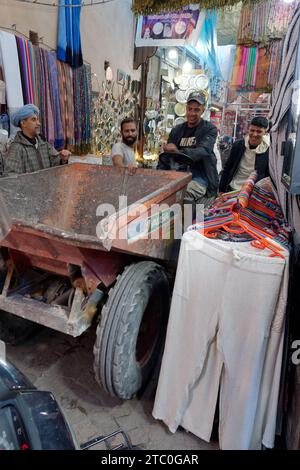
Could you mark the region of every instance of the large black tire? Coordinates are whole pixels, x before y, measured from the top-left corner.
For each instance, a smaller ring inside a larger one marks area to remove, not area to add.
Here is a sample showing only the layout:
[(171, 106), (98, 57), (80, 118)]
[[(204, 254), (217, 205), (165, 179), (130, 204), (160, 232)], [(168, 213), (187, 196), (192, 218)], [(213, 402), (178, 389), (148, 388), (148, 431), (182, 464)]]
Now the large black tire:
[(94, 368), (96, 379), (110, 395), (125, 399), (130, 399), (146, 384), (152, 373), (160, 353), (165, 333), (168, 316), (170, 300), (169, 282), (163, 268), (155, 263), (146, 261), (130, 265), (118, 278), (114, 287), (110, 290), (108, 300), (102, 311), (101, 319), (97, 329), (97, 337), (94, 348)]
[(33, 322), (24, 319), (12, 314), (0, 310), (0, 340), (1, 340), (8, 344), (15, 345), (19, 344), (23, 341), (27, 339), (38, 331), (40, 330), (41, 326)]

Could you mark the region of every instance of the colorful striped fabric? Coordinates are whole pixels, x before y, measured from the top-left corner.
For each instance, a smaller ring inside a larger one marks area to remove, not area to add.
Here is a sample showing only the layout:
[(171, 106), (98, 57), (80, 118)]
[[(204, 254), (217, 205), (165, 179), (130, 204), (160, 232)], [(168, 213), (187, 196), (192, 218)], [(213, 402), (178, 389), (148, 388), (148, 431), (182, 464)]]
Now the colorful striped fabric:
[(81, 153), (89, 150), (90, 146), (91, 132), (91, 92), (90, 94), (91, 86), (91, 70), (89, 66), (85, 65), (81, 67), (73, 70), (73, 81), (74, 103), (75, 131), (75, 143), (77, 150)]
[(280, 65), (280, 60), (282, 52), (282, 40), (275, 40), (264, 46), (254, 46), (250, 47), (246, 46), (237, 46), (231, 82), (231, 86), (239, 90), (258, 91), (270, 91), (274, 85), (276, 80)]
[(249, 177), (242, 187), (238, 194), (237, 201), (236, 205), (238, 209), (247, 207), (249, 203), (249, 200), (253, 192), (254, 187), (257, 180), (257, 173), (255, 170)]
[(22, 80), (22, 85), (24, 100), (24, 104), (34, 104), (39, 107), (38, 89), (36, 81), (36, 60), (34, 52), (32, 43), (25, 39), (20, 37), (16, 37), (20, 69)]
[(65, 145), (70, 149), (75, 145), (74, 122), (74, 106), (73, 83), (73, 74), (72, 69), (69, 65), (57, 60), (58, 77), (59, 93), (62, 123), (65, 141)]
[(275, 0), (267, 0), (252, 4), (251, 6), (245, 4), (242, 8), (240, 18), (237, 42), (239, 44), (265, 43), (273, 39), (282, 39), (286, 33), (291, 20), (297, 7), (298, 1), (290, 2), (291, 3)]
[(36, 59), (37, 73), (39, 80), (38, 85), (40, 100), (40, 113), (41, 119), (42, 133), (53, 146), (55, 142), (55, 130), (54, 117), (51, 102), (51, 90), (50, 92), (51, 83), (47, 60), (47, 51), (45, 49), (34, 47)]
[(56, 53), (49, 51), (45, 51), (45, 55), (47, 62), (47, 71), (49, 78), (49, 92), (50, 100), (52, 111), (54, 127), (54, 144), (55, 148), (60, 149), (64, 147), (64, 134), (62, 124), (61, 114), (59, 93), (58, 76), (58, 71), (57, 66)]
[[(204, 224), (196, 224), (188, 230), (197, 230), (204, 231), (209, 229), (212, 230), (211, 236), (227, 241), (240, 242), (251, 241), (255, 240), (254, 233), (260, 238), (268, 238), (289, 249), (291, 231), (284, 219), (282, 212), (270, 187), (269, 178), (262, 180), (256, 185), (254, 185), (254, 175), (252, 175), (248, 182), (243, 187), (241, 192), (235, 192), (224, 194), (215, 200), (214, 204), (207, 210), (205, 215)], [(238, 208), (241, 226), (235, 225), (234, 216), (232, 211), (232, 207)], [(228, 233), (221, 225), (227, 226), (235, 231), (235, 233)], [(246, 227), (253, 235), (244, 232), (243, 227)]]
[(41, 133), (48, 141), (58, 149), (68, 146), (72, 151), (75, 144), (75, 135), (76, 139), (77, 152), (86, 153), (90, 151), (91, 131), (91, 70), (89, 66), (85, 65), (73, 71), (70, 66), (57, 60), (56, 53), (33, 45), (28, 40), (0, 31), (0, 52), (2, 52), (3, 69), (5, 78), (7, 101), (10, 113), (14, 112), (24, 104), (32, 103), (39, 107), (41, 122)]

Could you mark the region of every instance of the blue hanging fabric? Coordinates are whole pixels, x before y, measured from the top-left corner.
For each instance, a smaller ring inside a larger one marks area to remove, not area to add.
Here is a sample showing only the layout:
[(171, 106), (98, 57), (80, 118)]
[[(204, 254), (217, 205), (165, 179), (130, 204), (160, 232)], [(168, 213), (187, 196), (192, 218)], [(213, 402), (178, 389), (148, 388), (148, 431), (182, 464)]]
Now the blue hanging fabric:
[(57, 57), (60, 61), (65, 62), (67, 62), (66, 57), (67, 45), (66, 24), (66, 8), (62, 6), (61, 5), (61, 4), (66, 3), (67, 0), (59, 0), (58, 19), (58, 29), (57, 50)]
[(222, 78), (222, 74), (220, 68), (217, 55), (217, 14), (216, 10), (207, 11), (206, 12), (205, 20), (202, 27), (200, 35), (199, 40), (196, 46), (197, 53), (200, 55), (201, 59), (207, 66), (212, 72), (214, 76)]
[(69, 64), (74, 68), (80, 67), (83, 63), (81, 46), (80, 31), (80, 26), (81, 0), (59, 0), (58, 25), (58, 34), (57, 57), (60, 60)]
[(206, 11), (206, 16), (205, 20), (200, 36), (199, 41), (204, 45), (204, 49), (206, 52), (206, 62), (209, 68), (213, 71), (215, 76), (222, 76), (219, 65), (216, 51), (217, 47), (217, 13), (215, 9), (211, 11)]
[[(72, 33), (73, 41), (74, 52), (73, 56), (74, 58), (74, 62), (73, 67), (81, 66), (83, 63), (81, 46), (80, 27), (80, 21), (81, 7), (77, 7), (79, 8), (74, 8), (72, 25), (73, 29)], [(82, 4), (81, 0), (77, 0), (75, 3), (73, 0), (73, 3)]]

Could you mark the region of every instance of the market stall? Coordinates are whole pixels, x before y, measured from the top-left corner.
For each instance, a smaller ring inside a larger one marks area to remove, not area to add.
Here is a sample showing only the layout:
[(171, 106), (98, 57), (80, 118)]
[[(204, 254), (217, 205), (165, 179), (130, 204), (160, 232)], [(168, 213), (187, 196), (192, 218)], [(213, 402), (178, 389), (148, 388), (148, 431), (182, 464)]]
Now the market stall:
[[(265, 2), (243, 3), (236, 26), (234, 59), (221, 102), (211, 102), (213, 83), (209, 70), (216, 74), (216, 69), (209, 60), (203, 65), (199, 57), (195, 62), (192, 74), (171, 72), (163, 64), (161, 76), (166, 76), (168, 85), (163, 90), (167, 110), (164, 129), (168, 135), (168, 121), (176, 126), (176, 118), (184, 118), (184, 91), (204, 72), (208, 79), (209, 112), (214, 111), (208, 118), (216, 124), (221, 135), (227, 135), (232, 141), (244, 138), (253, 116), (268, 117), (272, 109), (271, 178), (257, 184), (247, 183), (252, 189), (242, 187), (240, 191), (223, 196), (205, 215), (203, 224), (193, 226), (183, 237), (162, 365), (153, 413), (155, 418), (163, 420), (172, 433), (180, 426), (205, 440), (210, 441), (216, 407), (220, 407), (219, 440), (222, 449), (258, 449), (275, 446), (275, 433), (284, 434), (284, 385), (287, 381), (289, 336), (288, 305), (289, 266), (300, 265), (290, 254), (293, 228), (298, 231), (299, 198), (297, 153), (295, 149), (296, 131), (288, 109), (295, 107), (299, 99), (289, 95), (293, 88), (295, 67), (294, 57), (297, 31), (296, 21), (300, 3), (269, 0)], [(136, 1), (136, 8), (146, 14), (147, 6)], [(282, 151), (285, 156), (286, 167), (282, 167)], [(163, 55), (164, 62), (169, 62), (168, 52)], [(286, 137), (288, 146), (279, 145)], [(262, 320), (263, 324), (256, 324), (256, 319)], [(194, 72), (202, 65), (201, 73)], [(153, 1), (153, 10), (159, 6)], [(283, 77), (278, 85), (279, 74)]]

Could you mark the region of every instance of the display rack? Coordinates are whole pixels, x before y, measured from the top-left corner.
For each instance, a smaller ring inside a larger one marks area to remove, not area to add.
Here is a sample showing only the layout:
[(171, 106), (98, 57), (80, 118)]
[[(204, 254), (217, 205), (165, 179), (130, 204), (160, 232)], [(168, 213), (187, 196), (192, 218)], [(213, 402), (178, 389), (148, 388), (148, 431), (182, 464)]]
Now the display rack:
[(251, 102), (244, 94), (240, 93), (234, 103), (225, 103), (223, 110), (221, 123), (220, 130), (221, 135), (228, 135), (228, 132), (224, 131), (230, 126), (226, 121), (226, 115), (230, 114), (233, 121), (232, 126), (233, 128), (232, 135), (234, 142), (238, 137), (237, 132), (238, 126), (243, 120), (243, 128), (247, 129), (253, 117), (257, 116), (268, 117), (270, 109), (271, 94), (266, 94), (266, 98), (264, 102), (259, 103), (255, 102)]

